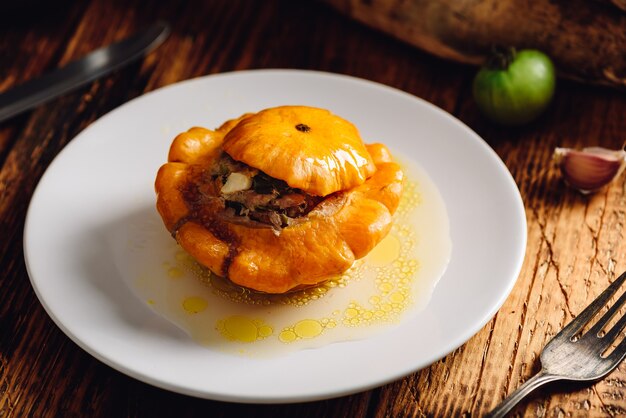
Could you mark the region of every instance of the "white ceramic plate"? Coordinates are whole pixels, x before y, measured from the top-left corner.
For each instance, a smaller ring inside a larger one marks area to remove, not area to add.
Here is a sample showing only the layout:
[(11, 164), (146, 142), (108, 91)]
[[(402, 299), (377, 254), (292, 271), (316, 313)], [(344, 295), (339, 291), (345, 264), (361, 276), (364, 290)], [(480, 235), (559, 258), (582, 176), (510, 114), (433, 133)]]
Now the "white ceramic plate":
[[(88, 127), (65, 148), (52, 163), (37, 187), (28, 213), (24, 241), (26, 261), (32, 284), (42, 304), (59, 327), (78, 345), (108, 365), (142, 381), (180, 393), (219, 400), (266, 403), (307, 401), (344, 395), (382, 385), (430, 365), (468, 340), (495, 314), (511, 290), (520, 271), (526, 244), (525, 212), (517, 187), (503, 163), (481, 138), (455, 118), (421, 99), (385, 86), (354, 78), (317, 72), (284, 70), (259, 70), (216, 75), (187, 81), (144, 95), (116, 109)], [(395, 150), (413, 159), (426, 170), (438, 188), (448, 208), (452, 245), (451, 261), (425, 310), (380, 336), (295, 352), (283, 357), (256, 360), (212, 351), (199, 345), (173, 325), (153, 313), (132, 294), (112, 258), (114, 250), (103, 237), (109, 232), (120, 229), (154, 205), (153, 183), (156, 170), (164, 162), (173, 136), (193, 126), (217, 127), (223, 121), (247, 112), (284, 104), (302, 104), (326, 108), (353, 122), (368, 141), (385, 141)]]

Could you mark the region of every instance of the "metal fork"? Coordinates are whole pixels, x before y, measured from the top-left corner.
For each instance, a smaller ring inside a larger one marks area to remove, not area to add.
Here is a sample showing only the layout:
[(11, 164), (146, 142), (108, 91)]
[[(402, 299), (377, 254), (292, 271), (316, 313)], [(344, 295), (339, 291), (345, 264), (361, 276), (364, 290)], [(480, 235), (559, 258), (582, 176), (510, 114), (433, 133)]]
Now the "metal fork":
[(610, 330), (603, 334), (603, 329), (626, 301), (626, 291), (586, 333), (580, 335), (581, 330), (608, 302), (626, 280), (626, 271), (606, 289), (580, 314), (575, 318), (545, 346), (540, 356), (542, 368), (539, 372), (524, 383), (486, 416), (491, 418), (502, 417), (508, 412), (520, 401), (533, 390), (546, 383), (557, 380), (586, 381), (593, 381), (602, 378), (614, 369), (623, 359), (626, 355), (626, 339), (622, 340), (610, 354), (603, 356), (618, 337), (626, 324), (626, 315), (622, 316)]

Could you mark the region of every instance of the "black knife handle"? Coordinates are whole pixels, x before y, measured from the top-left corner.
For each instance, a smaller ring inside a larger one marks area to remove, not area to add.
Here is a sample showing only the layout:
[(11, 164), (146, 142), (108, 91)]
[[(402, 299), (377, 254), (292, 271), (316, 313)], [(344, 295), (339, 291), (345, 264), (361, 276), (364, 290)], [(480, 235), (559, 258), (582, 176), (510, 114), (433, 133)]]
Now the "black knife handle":
[(0, 95), (0, 122), (5, 120), (88, 83), (137, 59), (143, 56), (162, 43), (169, 34), (169, 24), (159, 21), (141, 32), (121, 41), (94, 51), (82, 58), (71, 62), (65, 66), (42, 76), (19, 85)]

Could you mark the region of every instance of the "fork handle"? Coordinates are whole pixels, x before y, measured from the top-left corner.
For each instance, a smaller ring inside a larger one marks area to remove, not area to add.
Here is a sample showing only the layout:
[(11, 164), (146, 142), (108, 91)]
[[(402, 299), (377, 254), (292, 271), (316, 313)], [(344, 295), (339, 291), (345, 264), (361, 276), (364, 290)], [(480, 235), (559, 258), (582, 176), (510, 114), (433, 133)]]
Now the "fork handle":
[(541, 370), (541, 371), (526, 381), (517, 389), (513, 392), (493, 410), (484, 417), (491, 418), (502, 418), (516, 405), (526, 396), (531, 392), (540, 386), (549, 382), (561, 379), (561, 377)]

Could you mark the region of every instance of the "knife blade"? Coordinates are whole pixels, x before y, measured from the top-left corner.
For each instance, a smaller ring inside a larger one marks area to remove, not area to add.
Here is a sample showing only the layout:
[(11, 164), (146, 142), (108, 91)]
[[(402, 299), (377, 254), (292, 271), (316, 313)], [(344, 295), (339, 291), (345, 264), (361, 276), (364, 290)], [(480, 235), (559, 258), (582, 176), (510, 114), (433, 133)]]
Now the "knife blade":
[(80, 59), (73, 61), (62, 67), (40, 77), (26, 82), (0, 94), (0, 122), (39, 105), (56, 97), (71, 91), (111, 72), (143, 56), (161, 44), (168, 37), (170, 29), (167, 23), (159, 21), (133, 36), (94, 51)]

